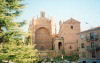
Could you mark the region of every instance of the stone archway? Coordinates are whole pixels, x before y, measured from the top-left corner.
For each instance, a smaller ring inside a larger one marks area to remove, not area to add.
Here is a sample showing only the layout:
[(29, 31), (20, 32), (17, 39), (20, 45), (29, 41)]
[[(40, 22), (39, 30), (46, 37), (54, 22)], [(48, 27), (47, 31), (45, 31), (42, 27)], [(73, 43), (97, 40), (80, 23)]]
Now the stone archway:
[[(51, 38), (49, 30), (43, 27), (40, 27), (42, 28), (37, 29), (35, 33), (35, 42), (37, 45), (37, 49), (41, 50), (49, 49), (51, 45), (50, 46)], [(42, 49), (42, 48), (43, 48), (44, 49)]]

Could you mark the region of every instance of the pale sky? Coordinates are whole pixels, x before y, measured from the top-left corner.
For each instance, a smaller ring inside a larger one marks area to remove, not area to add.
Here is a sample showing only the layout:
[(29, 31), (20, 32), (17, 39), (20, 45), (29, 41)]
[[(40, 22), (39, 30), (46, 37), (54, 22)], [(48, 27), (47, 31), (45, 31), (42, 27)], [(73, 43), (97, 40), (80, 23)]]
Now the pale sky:
[[(18, 18), (15, 20), (18, 21), (27, 20), (28, 24), (24, 26), (24, 28), (25, 32), (28, 28), (29, 22), (33, 19), (31, 18), (36, 17), (40, 15), (40, 11), (45, 11), (47, 17), (50, 18), (52, 17), (54, 22), (58, 24), (59, 24), (59, 22), (60, 20), (65, 21), (71, 18), (71, 17), (81, 22), (81, 31), (86, 30), (90, 28), (91, 28), (95, 27), (100, 26), (100, 0), (27, 0), (24, 2), (26, 7), (23, 9), (22, 15)], [(87, 22), (88, 24), (85, 23)]]

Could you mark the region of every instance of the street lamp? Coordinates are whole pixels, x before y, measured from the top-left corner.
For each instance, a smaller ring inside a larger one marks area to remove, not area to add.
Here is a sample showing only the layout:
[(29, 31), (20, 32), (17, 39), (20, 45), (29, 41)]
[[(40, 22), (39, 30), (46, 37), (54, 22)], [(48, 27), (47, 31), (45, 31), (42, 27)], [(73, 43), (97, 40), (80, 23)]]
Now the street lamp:
[(51, 63), (53, 63), (53, 59), (51, 57)]
[(62, 63), (63, 63), (64, 55), (63, 57), (63, 53), (61, 59), (62, 57)]
[(63, 61), (64, 56), (62, 55), (61, 59), (62, 58)]

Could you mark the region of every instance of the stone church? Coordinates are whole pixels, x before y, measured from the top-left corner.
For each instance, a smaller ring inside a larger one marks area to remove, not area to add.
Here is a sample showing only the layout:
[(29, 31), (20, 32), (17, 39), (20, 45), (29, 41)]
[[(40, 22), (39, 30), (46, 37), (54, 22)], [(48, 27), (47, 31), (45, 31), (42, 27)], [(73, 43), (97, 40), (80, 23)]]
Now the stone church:
[(61, 25), (59, 25), (60, 27), (59, 32), (56, 34), (52, 34), (52, 20), (48, 18), (45, 16), (45, 12), (41, 12), (40, 15), (41, 16), (35, 19), (33, 18), (29, 26), (29, 31), (31, 32), (32, 36), (32, 43), (35, 44), (35, 48), (39, 50), (40, 51), (47, 51), (45, 52), (49, 51), (48, 52), (52, 51), (52, 53), (58, 54), (62, 51), (63, 51), (65, 55), (70, 55), (74, 53), (78, 53), (78, 34), (76, 34), (80, 32), (80, 22), (72, 18), (70, 18), (70, 19), (63, 22), (60, 21), (59, 24)]

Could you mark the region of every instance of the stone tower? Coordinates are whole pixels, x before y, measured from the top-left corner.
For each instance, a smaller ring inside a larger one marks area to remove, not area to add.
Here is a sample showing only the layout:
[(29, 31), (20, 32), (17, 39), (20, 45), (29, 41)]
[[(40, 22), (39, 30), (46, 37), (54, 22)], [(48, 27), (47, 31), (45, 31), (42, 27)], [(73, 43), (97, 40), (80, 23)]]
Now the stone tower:
[(60, 37), (64, 38), (64, 50), (66, 55), (68, 55), (72, 54), (72, 52), (76, 53), (75, 52), (77, 53), (78, 45), (78, 34), (76, 34), (80, 32), (80, 22), (72, 18), (64, 22), (60, 25), (60, 32), (59, 30)]
[(34, 41), (32, 41), (35, 45), (36, 43), (36, 49), (41, 50), (50, 50), (52, 47), (52, 36), (51, 38), (52, 31), (51, 27), (52, 23), (51, 25), (51, 20), (45, 17), (45, 12), (40, 12), (40, 17), (36, 19), (33, 19), (31, 25), (30, 23), (30, 28), (29, 26), (31, 33), (32, 31), (32, 40)]

